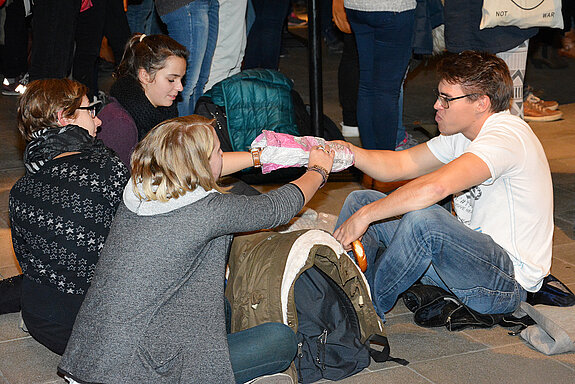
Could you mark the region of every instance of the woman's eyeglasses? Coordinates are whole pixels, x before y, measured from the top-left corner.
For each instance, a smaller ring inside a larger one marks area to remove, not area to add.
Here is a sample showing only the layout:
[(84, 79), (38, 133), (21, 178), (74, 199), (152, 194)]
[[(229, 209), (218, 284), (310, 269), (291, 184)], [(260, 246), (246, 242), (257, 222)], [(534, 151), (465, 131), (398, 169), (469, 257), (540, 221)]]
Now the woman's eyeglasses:
[(95, 118), (101, 107), (101, 102), (98, 101), (88, 106), (84, 107), (78, 107), (77, 109), (83, 110), (87, 110), (92, 118)]

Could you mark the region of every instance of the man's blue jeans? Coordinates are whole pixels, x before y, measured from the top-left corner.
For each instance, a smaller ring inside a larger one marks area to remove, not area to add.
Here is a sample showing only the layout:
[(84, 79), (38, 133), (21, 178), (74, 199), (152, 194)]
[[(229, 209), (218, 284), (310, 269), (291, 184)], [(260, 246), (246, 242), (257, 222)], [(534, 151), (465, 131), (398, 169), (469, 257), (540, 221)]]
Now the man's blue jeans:
[(166, 24), (170, 36), (188, 49), (189, 53), (187, 61), (187, 67), (183, 90), (181, 94), (182, 100), (178, 105), (179, 116), (186, 116), (194, 113), (196, 101), (202, 96), (204, 88), (209, 76), (213, 56), (217, 41), (219, 2), (215, 0), (195, 0), (176, 10), (161, 17), (162, 21)]
[(359, 57), (360, 79), (358, 94), (357, 119), (363, 147), (367, 149), (381, 149), (394, 150), (396, 145), (396, 134), (398, 126), (399, 97), (401, 86), (412, 52), (412, 42), (415, 14), (414, 10), (402, 12), (367, 12), (345, 9), (356, 40)]
[[(439, 286), (451, 292), (472, 309), (481, 313), (510, 313), (516, 310), (520, 302), (526, 299), (526, 291), (515, 281), (513, 264), (506, 251), (492, 240), (490, 236), (472, 230), (460, 222), (446, 210), (438, 205), (434, 205), (427, 208), (407, 213), (399, 220), (380, 221), (371, 224), (362, 239), (368, 262), (368, 266), (365, 275), (370, 285), (373, 299), (379, 316), (383, 319), (385, 312), (391, 310), (399, 296), (421, 278), (421, 283)], [(343, 206), (336, 225), (338, 227), (360, 208), (375, 201), (387, 197), (383, 193), (369, 190), (352, 192), (347, 198)]]

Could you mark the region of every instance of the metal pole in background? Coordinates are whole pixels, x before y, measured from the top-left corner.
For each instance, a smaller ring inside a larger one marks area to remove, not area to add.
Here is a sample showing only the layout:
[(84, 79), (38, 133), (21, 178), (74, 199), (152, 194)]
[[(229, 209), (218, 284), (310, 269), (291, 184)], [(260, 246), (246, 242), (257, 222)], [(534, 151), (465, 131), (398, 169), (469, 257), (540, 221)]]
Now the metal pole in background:
[(320, 22), (317, 4), (317, 0), (308, 0), (308, 40), (309, 72), (310, 100), (312, 131), (314, 136), (323, 137), (324, 133), (323, 118), (323, 97), (322, 74), (322, 58), (321, 39)]

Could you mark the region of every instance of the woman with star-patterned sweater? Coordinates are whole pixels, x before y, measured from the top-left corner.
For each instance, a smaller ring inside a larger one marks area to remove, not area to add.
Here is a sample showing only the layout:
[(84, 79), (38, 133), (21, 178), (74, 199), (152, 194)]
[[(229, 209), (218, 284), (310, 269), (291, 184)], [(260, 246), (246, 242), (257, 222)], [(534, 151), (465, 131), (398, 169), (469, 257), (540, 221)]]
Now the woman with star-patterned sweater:
[(19, 103), (18, 114), (19, 129), (28, 143), (24, 155), (26, 174), (15, 184), (10, 193), (9, 208), (14, 250), (23, 272), (21, 303), (23, 320), (30, 334), (38, 341), (57, 354), (63, 354), (77, 314), (90, 284), (95, 267), (129, 175), (127, 169), (117, 156), (99, 140), (95, 139), (97, 127), (101, 124), (86, 96), (87, 88), (82, 84), (66, 79), (48, 79), (31, 82)]

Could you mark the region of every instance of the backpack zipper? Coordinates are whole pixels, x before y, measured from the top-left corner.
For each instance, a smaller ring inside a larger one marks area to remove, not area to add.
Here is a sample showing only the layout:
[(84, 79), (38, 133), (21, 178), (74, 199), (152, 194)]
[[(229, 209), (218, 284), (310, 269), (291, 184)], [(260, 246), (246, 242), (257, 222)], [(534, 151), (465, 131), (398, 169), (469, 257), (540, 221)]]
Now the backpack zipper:
[(321, 369), (324, 370), (326, 369), (325, 364), (325, 353), (326, 345), (327, 341), (328, 331), (327, 329), (324, 329), (322, 333), (317, 337), (317, 352), (316, 361), (320, 366)]

